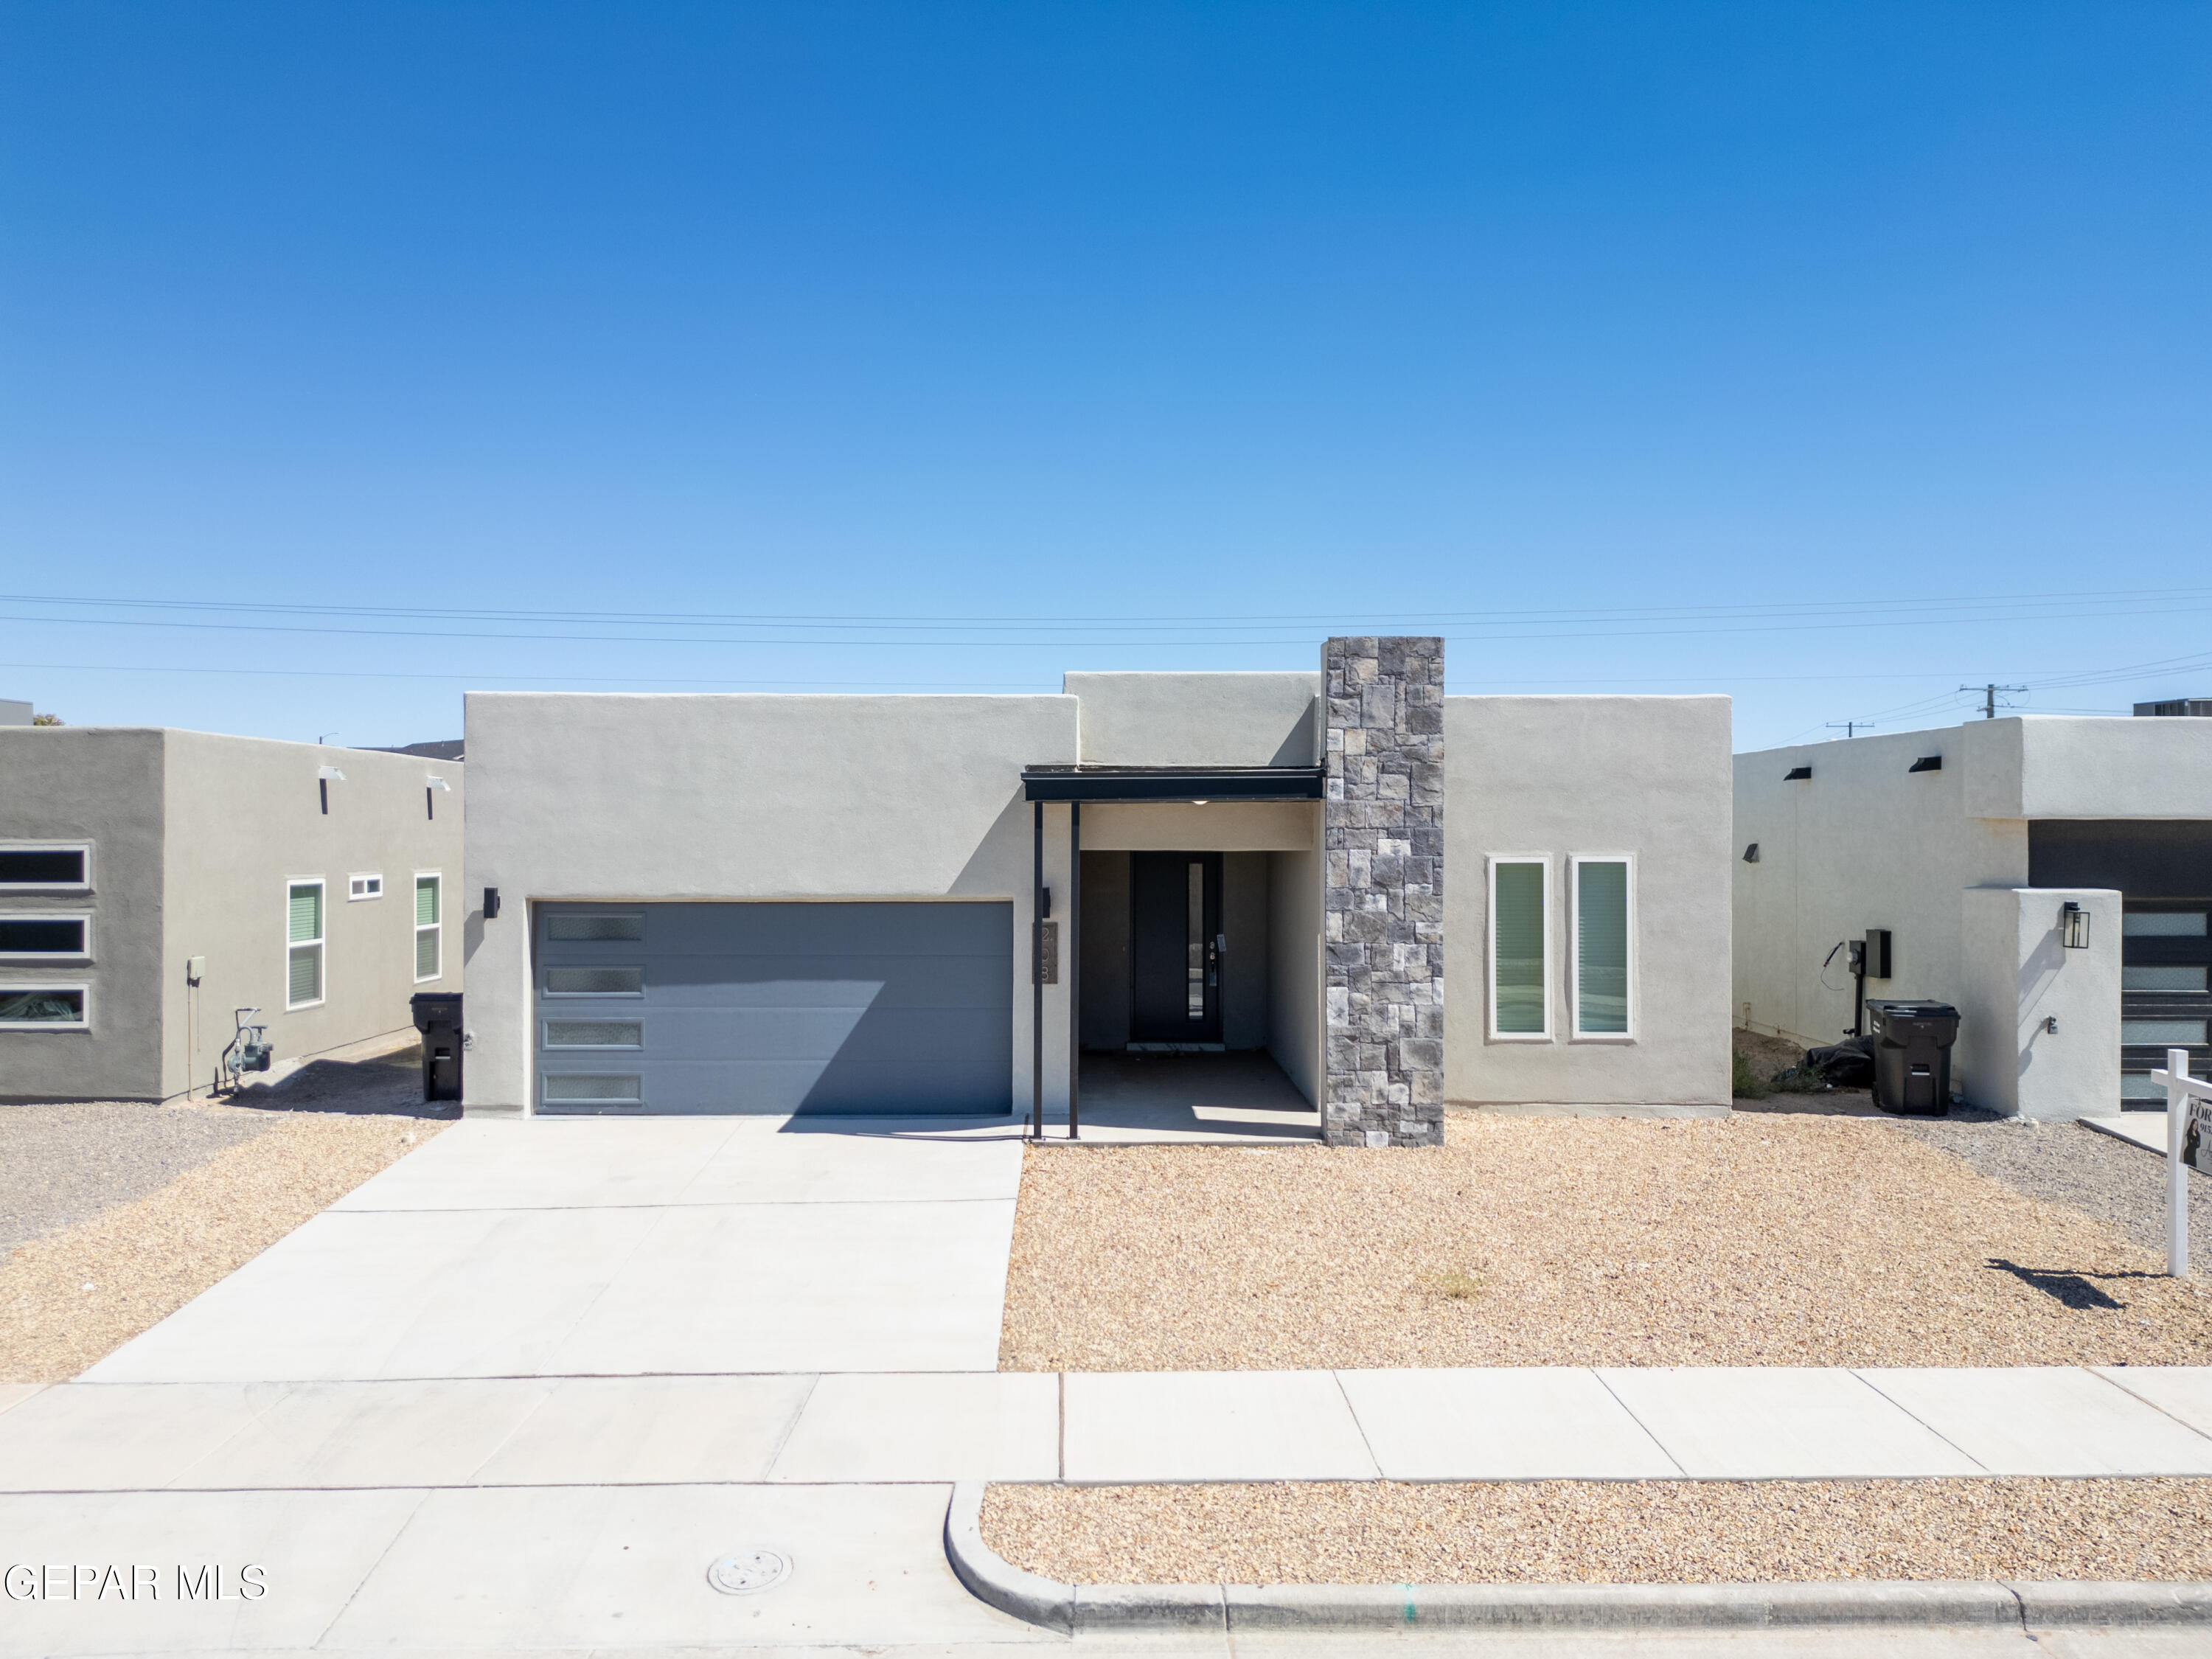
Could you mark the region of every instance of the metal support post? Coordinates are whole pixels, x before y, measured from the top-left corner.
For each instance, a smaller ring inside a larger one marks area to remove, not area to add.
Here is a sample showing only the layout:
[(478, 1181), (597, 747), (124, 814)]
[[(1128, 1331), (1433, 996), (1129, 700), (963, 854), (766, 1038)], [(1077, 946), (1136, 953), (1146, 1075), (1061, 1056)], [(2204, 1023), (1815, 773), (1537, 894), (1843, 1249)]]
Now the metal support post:
[(2191, 1097), (2188, 1087), (2190, 1057), (2186, 1048), (2168, 1048), (2165, 1085), (2167, 1100), (2168, 1272), (2172, 1277), (2186, 1278), (2191, 1271), (2188, 1231), (2188, 1167), (2183, 1157)]
[(1042, 1139), (1043, 1121), (1042, 1065), (1043, 1024), (1042, 916), (1044, 884), (1042, 864), (1044, 805), (1041, 799), (1034, 804), (1032, 920), (1030, 959), (1033, 991), (1032, 1089), (1031, 1139)]
[(1067, 905), (1069, 935), (1068, 985), (1069, 1035), (1068, 1139), (1079, 1139), (1080, 1000), (1080, 917), (1081, 914), (1080, 839), (1080, 802), (1070, 802), (1070, 874)]

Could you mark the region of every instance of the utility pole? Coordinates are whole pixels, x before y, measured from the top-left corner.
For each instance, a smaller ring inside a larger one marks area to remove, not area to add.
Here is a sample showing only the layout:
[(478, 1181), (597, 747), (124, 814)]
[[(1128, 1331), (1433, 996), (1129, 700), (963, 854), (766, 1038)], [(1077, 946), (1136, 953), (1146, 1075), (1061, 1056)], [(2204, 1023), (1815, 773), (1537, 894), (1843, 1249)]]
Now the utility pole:
[(1983, 694), (1984, 719), (1993, 719), (1997, 707), (1997, 699), (2001, 694), (2024, 693), (2030, 688), (2024, 685), (2008, 685), (1989, 684), (1982, 687), (1962, 685), (1957, 690), (1969, 692), (1978, 691)]
[(1833, 729), (1839, 726), (1845, 730), (1847, 740), (1854, 735), (1857, 726), (1864, 726), (1871, 729), (1875, 722), (1871, 721), (1862, 722), (1851, 720), (1840, 722), (1826, 722), (1827, 728)]

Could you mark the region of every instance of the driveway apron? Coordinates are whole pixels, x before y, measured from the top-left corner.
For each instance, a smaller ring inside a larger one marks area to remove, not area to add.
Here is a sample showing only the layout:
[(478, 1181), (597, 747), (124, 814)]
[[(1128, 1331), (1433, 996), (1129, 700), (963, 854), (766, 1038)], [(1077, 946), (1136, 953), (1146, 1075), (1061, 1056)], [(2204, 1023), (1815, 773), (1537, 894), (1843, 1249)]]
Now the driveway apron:
[[(941, 1395), (960, 1470), (1029, 1462), (1050, 1413), (1033, 1379), (998, 1378), (995, 1366), (1022, 1149), (1016, 1139), (940, 1134), (911, 1121), (723, 1119), (467, 1121), (427, 1144), (72, 1382), (42, 1390), (0, 1415), (0, 1563), (70, 1564), (36, 1595), (0, 1600), (0, 1650), (57, 1653), (441, 1648), (650, 1648), (699, 1644), (1042, 1639), (969, 1596), (946, 1567), (940, 1534), (949, 1485), (927, 1485), (929, 1456), (886, 1478), (871, 1468), (867, 1375)], [(750, 1591), (715, 1563), (763, 1551), (786, 1566), (768, 1589)], [(825, 1371), (840, 1375), (793, 1449), (798, 1479), (776, 1469)]]

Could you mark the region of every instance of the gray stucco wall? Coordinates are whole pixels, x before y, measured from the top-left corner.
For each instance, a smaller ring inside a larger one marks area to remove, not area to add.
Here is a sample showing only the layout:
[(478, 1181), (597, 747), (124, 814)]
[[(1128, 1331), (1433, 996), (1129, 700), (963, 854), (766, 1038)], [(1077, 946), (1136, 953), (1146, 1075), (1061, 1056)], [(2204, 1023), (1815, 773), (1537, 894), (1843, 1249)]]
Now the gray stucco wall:
[[(472, 1110), (521, 1110), (532, 1097), (530, 903), (542, 899), (998, 898), (1012, 901), (1016, 937), (1028, 939), (1031, 918), (1031, 807), (1020, 798), (1022, 766), (1077, 759), (1077, 703), (1068, 696), (655, 696), (473, 693), (466, 699), (467, 742), (476, 800), (467, 821), (468, 1024), (474, 1038), (465, 1072), (466, 1103)], [(1045, 1047), (1048, 1104), (1065, 1103), (1069, 975), (1048, 989)], [(1013, 1106), (1027, 1111), (1030, 1096), (1030, 986), (1024, 970), (1013, 985)], [(1054, 806), (1046, 811), (1046, 879), (1059, 895), (1067, 891), (1067, 811)], [(502, 915), (487, 924), (479, 907), (484, 886), (501, 890)]]
[[(1974, 1105), (2005, 1114), (2045, 1120), (2069, 1119), (2116, 1109), (2121, 1086), (2121, 1018), (2122, 896), (2109, 890), (1981, 888), (1962, 894), (1963, 969), (1957, 999), (1963, 1033), (1971, 1029), (1978, 1037), (1965, 1072), (1954, 1051), (1954, 1084)], [(2090, 913), (2089, 947), (2065, 949), (2061, 931), (2060, 909), (2070, 900)]]
[[(1724, 1111), (1730, 1102), (1729, 839), (1730, 834), (1729, 701), (1724, 697), (1455, 696), (1445, 699), (1447, 890), (1445, 912), (1447, 1099), (1455, 1103), (1515, 1106), (1659, 1107)], [(1570, 855), (1632, 854), (1636, 884), (1633, 1040), (1570, 1040), (1561, 1019), (1551, 1041), (1492, 1042), (1487, 1036), (1487, 867), (1492, 855), (1540, 854), (1553, 862), (1548, 967), (1554, 1008), (1565, 1007), (1572, 941), (1566, 893)]]
[(1269, 902), (1268, 1050), (1295, 1086), (1312, 1103), (1319, 1101), (1322, 1079), (1323, 985), (1321, 860), (1317, 849), (1276, 853), (1268, 854)]
[(1223, 1042), (1229, 1050), (1264, 1048), (1268, 1037), (1269, 890), (1267, 853), (1226, 853), (1223, 859), (1223, 932), (1229, 948), (1222, 963)]
[[(2059, 892), (2020, 899), (2030, 879), (2030, 822), (2036, 819), (2212, 819), (2212, 720), (2023, 717), (1759, 751), (1735, 757), (1733, 901), (1737, 937), (1732, 998), (1738, 1018), (1808, 1042), (1833, 1042), (1850, 1024), (1853, 989), (1842, 951), (1821, 969), (1831, 948), (1877, 927), (1892, 930), (1893, 976), (1867, 981), (1868, 995), (1952, 1001), (1965, 1015), (1954, 1054), (1954, 1083), (1973, 1104), (2042, 1117), (2112, 1109), (2118, 1097), (2118, 957), (2105, 963), (2100, 921), (2089, 951), (2051, 958), (2063, 972), (2039, 975)], [(2056, 1036), (2033, 1029), (2063, 1003), (2067, 1012)], [(1911, 773), (1914, 761), (1940, 754), (1941, 770)], [(1759, 842), (1759, 862), (1742, 861), (1745, 843)], [(1811, 767), (1809, 780), (1784, 781), (1796, 766)]]
[(1071, 672), (1063, 677), (1063, 691), (1080, 700), (1082, 760), (1086, 763), (1141, 765), (1311, 765), (1316, 763), (1316, 703), (1322, 685), (1320, 674), (1296, 672), (1213, 673), (1120, 673)]
[[(1893, 977), (1867, 981), (1869, 997), (1957, 999), (1963, 994), (1963, 894), (1967, 888), (2021, 888), (2029, 878), (2026, 821), (1968, 817), (1965, 805), (1977, 757), (1967, 746), (1981, 734), (1952, 727), (1758, 751), (1734, 757), (1735, 830), (1730, 865), (1736, 940), (1731, 1003), (1735, 1018), (1809, 1044), (1836, 1042), (1850, 1026), (1853, 983), (1837, 945), (1881, 927), (1893, 932)], [(1963, 1025), (1954, 1061), (1955, 1079), (1975, 1072), (1984, 1025)], [(1915, 760), (1940, 753), (1942, 770), (1911, 773)], [(1813, 769), (1810, 779), (1786, 781), (1786, 773), (1802, 765)], [(1760, 846), (1756, 864), (1741, 856), (1752, 842)]]
[[(464, 766), (460, 762), (173, 730), (167, 737), (166, 938), (161, 970), (164, 1021), (162, 1092), (209, 1086), (240, 1006), (261, 1008), (277, 1060), (296, 1059), (411, 1029), (411, 995), (462, 988)], [(325, 997), (319, 1006), (286, 1011), (286, 895), (290, 881), (320, 878), (325, 887)], [(419, 983), (415, 981), (415, 877), (441, 876), (444, 911), (441, 975)], [(349, 901), (350, 876), (381, 874), (383, 897)], [(193, 956), (206, 957), (205, 978), (198, 991), (187, 988), (184, 963)], [(322, 812), (318, 770), (326, 765), (345, 775), (328, 785), (329, 812)], [(427, 778), (447, 780), (429, 817)]]
[(1972, 816), (1996, 818), (2212, 818), (2212, 718), (2025, 716), (1971, 721), (1942, 734), (1965, 750), (1967, 782), (1964, 809)]
[(88, 1031), (0, 1031), (0, 1099), (145, 1099), (161, 1093), (160, 985), (163, 900), (163, 732), (152, 728), (0, 728), (0, 842), (90, 842), (92, 892), (0, 894), (0, 909), (13, 913), (92, 914), (92, 962), (30, 965), (0, 963), (0, 987), (48, 983), (90, 984)]

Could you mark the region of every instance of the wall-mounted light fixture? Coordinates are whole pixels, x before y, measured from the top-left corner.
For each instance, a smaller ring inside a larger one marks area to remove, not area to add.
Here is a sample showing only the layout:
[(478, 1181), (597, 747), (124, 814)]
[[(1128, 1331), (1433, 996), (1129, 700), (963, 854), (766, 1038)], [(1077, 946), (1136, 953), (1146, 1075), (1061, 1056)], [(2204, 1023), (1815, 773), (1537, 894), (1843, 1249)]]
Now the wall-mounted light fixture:
[(1942, 757), (1939, 754), (1917, 757), (1908, 769), (1908, 774), (1941, 771), (1942, 768)]
[(499, 890), (495, 886), (486, 886), (483, 890), (483, 915), (487, 921), (495, 919), (500, 914), (501, 901)]
[(2063, 905), (2060, 918), (2063, 946), (2069, 949), (2086, 949), (2089, 946), (2090, 914), (2078, 903), (2069, 901)]
[(328, 787), (331, 781), (345, 781), (345, 775), (337, 767), (324, 765), (318, 769), (319, 799), (321, 815), (328, 815)]
[(1743, 861), (1753, 864), (1760, 862), (1759, 843), (1754, 842), (1747, 844), (1742, 855)]
[(450, 783), (444, 778), (437, 775), (426, 775), (426, 819), (434, 821), (434, 793), (450, 793)]
[(1813, 775), (1812, 768), (1808, 765), (1802, 765), (1791, 769), (1785, 773), (1784, 781), (1809, 781)]

